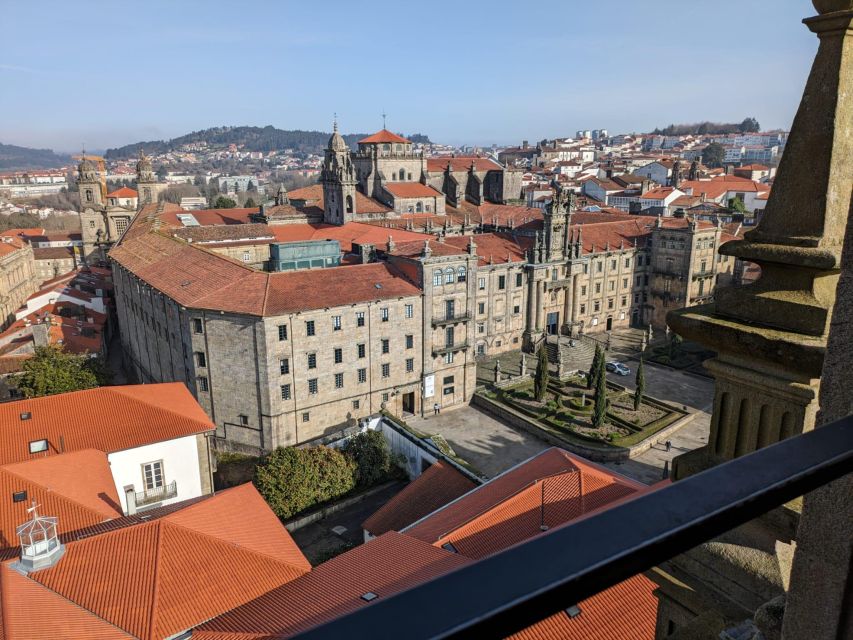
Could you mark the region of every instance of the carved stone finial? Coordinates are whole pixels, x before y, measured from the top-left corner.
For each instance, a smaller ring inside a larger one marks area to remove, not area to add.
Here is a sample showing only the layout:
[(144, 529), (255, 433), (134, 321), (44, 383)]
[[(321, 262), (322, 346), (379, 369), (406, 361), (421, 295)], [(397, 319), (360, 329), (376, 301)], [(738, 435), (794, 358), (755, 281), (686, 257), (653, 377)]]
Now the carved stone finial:
[(834, 12), (853, 10), (853, 0), (813, 0), (813, 4), (815, 8), (820, 14), (824, 14)]

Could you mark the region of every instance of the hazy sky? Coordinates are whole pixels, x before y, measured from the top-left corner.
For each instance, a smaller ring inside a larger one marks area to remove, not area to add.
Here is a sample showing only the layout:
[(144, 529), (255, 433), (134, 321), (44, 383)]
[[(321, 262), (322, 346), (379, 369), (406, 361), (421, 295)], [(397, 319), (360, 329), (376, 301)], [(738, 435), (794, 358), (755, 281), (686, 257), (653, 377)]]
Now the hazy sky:
[(149, 0), (128, 2), (0, 0), (0, 142), (65, 150), (96, 149), (142, 140), (167, 138), (214, 125), (273, 125), (281, 128), (329, 130), (334, 111), (345, 133), (381, 129), (383, 109), (390, 129), (407, 133), (424, 132), (437, 141), (459, 144), (506, 143), (572, 134), (578, 129), (608, 128), (611, 132), (641, 131), (664, 125), (702, 120), (735, 121), (755, 115), (765, 129), (790, 126), (818, 41), (799, 20), (816, 13), (808, 0), (620, 0), (527, 2), (522, 0), (378, 1)]

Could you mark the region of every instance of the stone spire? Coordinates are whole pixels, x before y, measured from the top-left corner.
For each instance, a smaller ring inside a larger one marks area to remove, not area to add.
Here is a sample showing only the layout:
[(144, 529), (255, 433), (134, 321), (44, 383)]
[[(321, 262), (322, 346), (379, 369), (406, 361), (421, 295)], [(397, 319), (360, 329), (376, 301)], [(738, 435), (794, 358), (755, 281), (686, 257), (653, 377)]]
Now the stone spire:
[(290, 203), (288, 194), (286, 189), (282, 183), (279, 188), (276, 194), (275, 199), (275, 206), (289, 205)]

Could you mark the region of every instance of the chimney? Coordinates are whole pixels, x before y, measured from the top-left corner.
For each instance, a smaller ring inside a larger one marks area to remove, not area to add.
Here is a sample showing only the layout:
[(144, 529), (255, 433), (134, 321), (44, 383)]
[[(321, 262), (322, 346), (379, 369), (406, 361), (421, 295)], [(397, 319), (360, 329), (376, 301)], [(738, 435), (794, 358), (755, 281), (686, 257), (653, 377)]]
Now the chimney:
[(126, 515), (134, 515), (137, 513), (136, 494), (135, 490), (134, 485), (126, 485), (124, 489), (126, 501)]

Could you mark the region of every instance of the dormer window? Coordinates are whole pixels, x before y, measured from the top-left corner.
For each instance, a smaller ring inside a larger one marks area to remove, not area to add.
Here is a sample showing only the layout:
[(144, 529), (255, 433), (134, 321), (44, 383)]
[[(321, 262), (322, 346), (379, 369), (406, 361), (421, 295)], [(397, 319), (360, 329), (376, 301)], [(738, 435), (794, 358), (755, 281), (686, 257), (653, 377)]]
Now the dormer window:
[(42, 440), (29, 441), (29, 452), (32, 454), (48, 451), (48, 439), (40, 439)]

